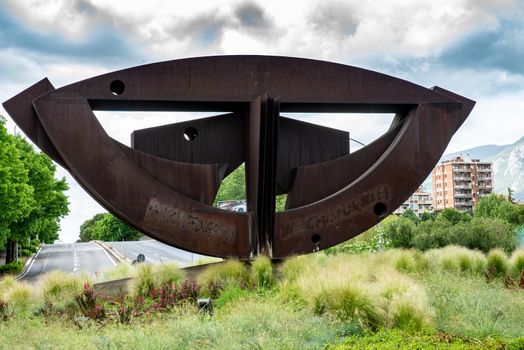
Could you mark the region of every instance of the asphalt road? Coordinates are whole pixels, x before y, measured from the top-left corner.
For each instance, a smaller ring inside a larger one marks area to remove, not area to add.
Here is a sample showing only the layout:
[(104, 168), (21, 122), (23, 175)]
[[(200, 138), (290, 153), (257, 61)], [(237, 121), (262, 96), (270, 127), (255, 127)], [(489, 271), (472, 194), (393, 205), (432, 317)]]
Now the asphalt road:
[(22, 280), (29, 282), (35, 282), (45, 273), (55, 270), (60, 270), (69, 273), (86, 273), (94, 278), (99, 273), (116, 265), (117, 263), (111, 256), (96, 243), (88, 242), (90, 243), (58, 244), (43, 245), (30, 266), (24, 273)]
[(111, 246), (125, 256), (131, 260), (135, 260), (139, 254), (144, 254), (146, 263), (148, 262), (153, 264), (157, 264), (165, 262), (174, 261), (180, 265), (185, 266), (205, 256), (191, 253), (177, 248), (175, 248), (154, 240), (144, 240), (142, 241), (112, 242), (106, 242)]

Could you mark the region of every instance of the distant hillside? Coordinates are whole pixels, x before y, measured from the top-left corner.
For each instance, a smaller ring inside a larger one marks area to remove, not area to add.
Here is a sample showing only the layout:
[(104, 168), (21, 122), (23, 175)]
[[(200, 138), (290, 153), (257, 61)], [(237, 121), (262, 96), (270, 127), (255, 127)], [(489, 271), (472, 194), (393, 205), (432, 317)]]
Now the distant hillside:
[[(524, 201), (524, 136), (513, 144), (505, 145), (485, 145), (453, 153), (444, 155), (441, 160), (447, 160), (460, 155), (466, 156), (483, 161), (493, 162), (494, 168), (494, 178), (495, 192), (505, 194), (507, 194), (508, 187), (514, 191), (514, 197), (519, 200)], [(427, 191), (431, 191), (431, 177), (424, 182), (424, 187)]]

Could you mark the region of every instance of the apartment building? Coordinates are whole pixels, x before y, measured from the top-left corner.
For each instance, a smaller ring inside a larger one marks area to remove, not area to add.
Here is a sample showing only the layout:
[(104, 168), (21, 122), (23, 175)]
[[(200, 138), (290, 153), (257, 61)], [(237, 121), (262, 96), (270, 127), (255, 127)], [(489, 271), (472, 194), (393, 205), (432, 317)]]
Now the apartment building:
[(483, 196), (493, 192), (493, 168), (492, 163), (486, 162), (482, 162), (477, 159), (471, 159), (468, 157), (461, 156), (442, 162), (434, 168), (432, 172), (433, 190), (433, 201), (434, 209), (438, 210), (446, 208), (455, 208), (459, 210), (471, 210), (478, 200)]
[(425, 192), (423, 188), (421, 187), (411, 195), (408, 200), (405, 201), (395, 212), (396, 214), (400, 214), (404, 213), (407, 209), (411, 209), (417, 216), (425, 212), (433, 212), (433, 202), (432, 198), (431, 193)]

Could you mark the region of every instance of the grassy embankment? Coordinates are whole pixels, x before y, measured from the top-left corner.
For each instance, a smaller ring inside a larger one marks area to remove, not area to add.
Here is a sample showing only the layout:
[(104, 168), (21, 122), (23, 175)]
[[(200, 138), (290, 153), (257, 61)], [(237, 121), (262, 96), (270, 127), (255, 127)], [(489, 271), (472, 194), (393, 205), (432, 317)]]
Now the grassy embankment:
[[(415, 251), (391, 250), (380, 253), (328, 256), (322, 253), (289, 259), (274, 272), (268, 260), (260, 258), (249, 268), (235, 261), (211, 268), (201, 275), (197, 284), (185, 282), (184, 274), (173, 265), (156, 266), (143, 265), (135, 269), (123, 266), (108, 272), (105, 278), (135, 275), (136, 279), (131, 292), (107, 301), (96, 296), (85, 278), (56, 273), (48, 275), (38, 286), (32, 287), (5, 277), (0, 283), (0, 344), (11, 349), (51, 348), (164, 349), (364, 349), (430, 348), (483, 349), (524, 349), (524, 276), (520, 273), (524, 267), (524, 251), (517, 251), (510, 257), (497, 250), (487, 255), (456, 246), (422, 253)], [(214, 315), (196, 309), (195, 299), (202, 296), (213, 297)]]

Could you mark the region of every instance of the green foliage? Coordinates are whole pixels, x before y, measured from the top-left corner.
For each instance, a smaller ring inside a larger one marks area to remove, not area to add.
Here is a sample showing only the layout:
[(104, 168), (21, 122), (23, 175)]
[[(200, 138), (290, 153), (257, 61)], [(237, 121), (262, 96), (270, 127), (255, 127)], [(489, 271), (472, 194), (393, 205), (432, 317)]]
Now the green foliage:
[(131, 277), (133, 272), (132, 267), (126, 263), (119, 263), (118, 265), (110, 269), (103, 271), (101, 281), (107, 281), (127, 278)]
[(177, 284), (183, 281), (185, 277), (185, 273), (175, 262), (166, 263), (160, 264), (155, 266), (153, 271), (155, 280), (155, 285), (157, 288), (165, 284)]
[(34, 194), (34, 190), (29, 184), (28, 172), (21, 157), (21, 152), (17, 147), (14, 136), (8, 134), (4, 126), (4, 120), (0, 118), (0, 251), (4, 247), (6, 242), (11, 236), (11, 226), (29, 216), (35, 203)]
[(518, 278), (520, 274), (524, 269), (524, 249), (519, 249), (514, 251), (510, 259), (511, 271), (513, 275), (514, 278)]
[(58, 238), (59, 220), (68, 213), (68, 201), (64, 193), (68, 188), (65, 178), (57, 181), (54, 177), (56, 168), (48, 156), (42, 153), (36, 153), (33, 147), (21, 137), (8, 134), (4, 126), (4, 120), (0, 118), (0, 251), (4, 248), (7, 241), (15, 241), (24, 242), (29, 237), (39, 237), (42, 242), (51, 243)]
[(215, 206), (218, 201), (232, 200), (237, 200), (246, 199), (245, 174), (245, 164), (243, 163), (223, 180), (220, 187), (215, 199)]
[(504, 220), (513, 225), (520, 225), (524, 224), (524, 206), (512, 203), (506, 196), (494, 194), (489, 195), (481, 198), (476, 206), (475, 205), (474, 212), (476, 217), (491, 218), (496, 218)]
[(103, 219), (106, 214), (102, 213), (98, 213), (93, 216), (93, 218), (86, 220), (80, 227), (79, 241), (82, 242), (88, 242), (92, 240), (93, 240), (93, 233), (92, 233), (96, 223), (101, 220)]
[(468, 249), (463, 247), (455, 246), (447, 246), (447, 247), (430, 251), (425, 254), (433, 266), (435, 270), (440, 270), (449, 273), (459, 273), (467, 275), (480, 275), (485, 272), (486, 264), (486, 258), (484, 254), (478, 251)]
[(44, 298), (49, 302), (55, 304), (61, 304), (74, 301), (76, 296), (82, 293), (83, 287), (83, 282), (80, 277), (71, 275), (61, 271), (54, 271), (44, 275), (42, 282), (42, 290)]
[(15, 261), (2, 265), (0, 265), (0, 275), (5, 274), (18, 274), (22, 271), (23, 267), (23, 265), (22, 261)]
[(229, 286), (239, 286), (243, 287), (248, 286), (251, 284), (249, 271), (244, 263), (237, 260), (227, 260), (227, 261), (214, 264), (205, 269), (198, 277), (198, 282), (204, 286), (211, 284), (218, 284), (225, 288)]
[(500, 248), (508, 252), (513, 251), (517, 245), (517, 237), (514, 229), (505, 221), (500, 219), (494, 218), (475, 217), (468, 223), (461, 222), (451, 228), (450, 233), (450, 242), (472, 249), (476, 249), (487, 252), (495, 248)]
[(104, 214), (102, 219), (95, 221), (91, 233), (91, 238), (96, 240), (109, 241), (129, 241), (136, 240), (142, 237), (142, 233), (131, 227), (122, 221), (111, 214), (108, 213)]
[(257, 287), (262, 288), (270, 288), (275, 284), (275, 280), (273, 274), (273, 269), (271, 260), (267, 256), (259, 255), (252, 261), (250, 270), (251, 274), (251, 280), (255, 283)]
[(133, 294), (136, 296), (140, 296), (145, 297), (150, 295), (151, 291), (156, 290), (165, 285), (178, 285), (185, 278), (185, 274), (176, 263), (169, 263), (154, 265), (144, 263), (140, 264), (134, 265), (134, 271), (132, 271), (132, 276), (134, 277), (132, 285)]
[(155, 282), (155, 277), (153, 271), (153, 266), (150, 264), (140, 264), (136, 267), (133, 282), (133, 287), (134, 295), (144, 297), (149, 295), (151, 290), (156, 287)]
[(401, 217), (404, 218), (408, 219), (414, 223), (414, 224), (418, 224), (420, 221), (419, 217), (418, 217), (412, 209), (408, 208), (401, 214)]
[(245, 289), (241, 288), (236, 285), (230, 285), (221, 291), (219, 297), (215, 300), (213, 302), (214, 307), (221, 308), (238, 300), (249, 296), (249, 292)]
[(441, 271), (437, 271), (421, 276), (420, 279), (425, 286), (435, 312), (435, 324), (437, 331), (483, 339), (487, 337), (515, 337), (522, 336), (522, 325), (524, 321), (524, 293), (516, 293), (507, 289), (499, 282), (486, 283), (485, 277), (476, 275), (452, 274)]
[(415, 233), (416, 227), (412, 220), (405, 217), (400, 217), (395, 220), (393, 220), (384, 224), (384, 229), (385, 235), (389, 242), (390, 247), (394, 247), (411, 248), (412, 246), (413, 237)]
[(453, 225), (455, 225), (461, 222), (468, 222), (471, 220), (472, 216), (467, 212), (458, 211), (458, 210), (451, 208), (445, 208), (437, 215), (439, 215), (444, 219), (451, 223)]
[(510, 267), (507, 255), (502, 251), (498, 249), (493, 249), (495, 250), (490, 251), (487, 257), (487, 262), (486, 266), (487, 272), (490, 277), (496, 277), (501, 278), (505, 277)]
[(302, 255), (300, 256), (296, 256), (288, 258), (282, 263), (279, 269), (280, 274), (282, 275), (284, 279), (290, 282), (294, 282), (299, 277), (306, 271), (307, 271), (314, 262), (311, 255)]
[(436, 334), (430, 332), (420, 333), (414, 333), (402, 330), (382, 330), (374, 334), (352, 335), (348, 337), (340, 344), (332, 345), (327, 347), (328, 350), (347, 350), (351, 349), (372, 350), (394, 350), (398, 349), (413, 350), (419, 350), (421, 349), (430, 350), (450, 349), (455, 350), (488, 350), (511, 349), (521, 349), (524, 345), (524, 337), (513, 339), (500, 339), (488, 338), (480, 340), (456, 335), (442, 333)]

